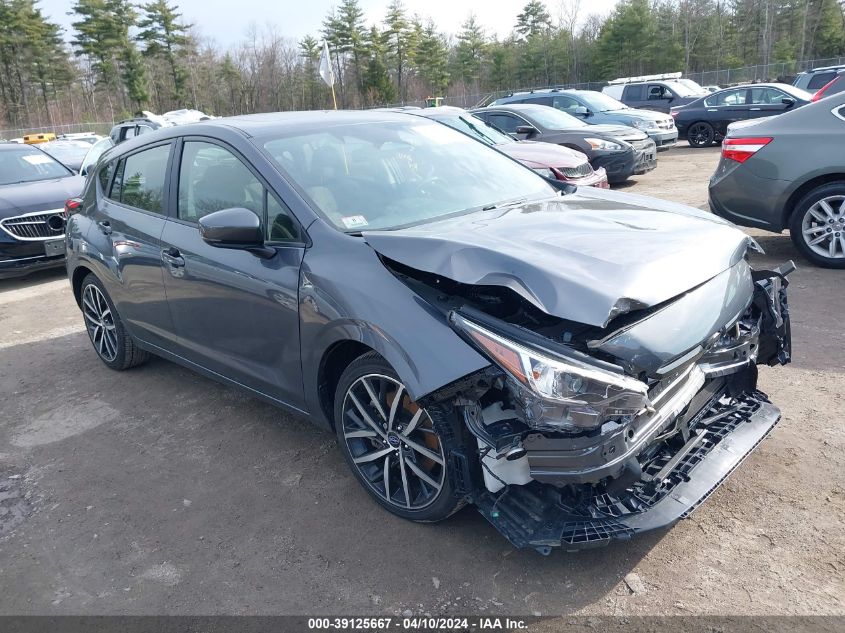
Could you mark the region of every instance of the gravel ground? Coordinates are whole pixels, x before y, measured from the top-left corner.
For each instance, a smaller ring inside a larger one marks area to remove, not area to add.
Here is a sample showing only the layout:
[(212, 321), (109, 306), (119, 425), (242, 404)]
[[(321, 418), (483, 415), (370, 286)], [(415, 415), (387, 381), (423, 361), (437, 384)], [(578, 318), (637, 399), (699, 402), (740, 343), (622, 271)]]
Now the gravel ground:
[[(668, 532), (577, 554), (516, 551), (471, 508), (436, 526), (411, 524), (380, 511), (347, 471), (332, 436), (253, 399), (158, 359), (132, 372), (112, 373), (97, 360), (83, 331), (81, 318), (61, 271), (0, 284), (0, 614), (361, 614), (428, 613), (641, 615), (646, 614), (845, 614), (845, 428), (843, 424), (845, 279), (842, 272), (816, 269), (795, 254), (788, 237), (753, 232), (769, 254), (761, 261), (774, 264), (793, 257), (800, 268), (791, 279), (795, 363), (785, 368), (761, 369), (761, 386), (783, 410), (783, 420), (771, 436), (692, 517)], [(718, 160), (718, 151), (682, 148), (660, 154), (659, 168), (624, 189), (705, 207), (707, 178)]]

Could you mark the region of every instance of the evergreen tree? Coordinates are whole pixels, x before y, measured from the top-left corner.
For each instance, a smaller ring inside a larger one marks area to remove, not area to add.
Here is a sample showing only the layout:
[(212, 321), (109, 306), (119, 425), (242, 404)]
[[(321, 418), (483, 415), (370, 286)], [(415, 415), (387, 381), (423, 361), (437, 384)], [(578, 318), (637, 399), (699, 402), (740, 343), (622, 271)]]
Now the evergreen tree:
[(449, 80), (448, 63), (449, 53), (445, 37), (438, 32), (433, 21), (429, 20), (421, 30), (416, 46), (415, 58), (420, 77), (423, 81), (428, 91), (432, 92), (432, 96), (442, 96), (446, 89)]
[(366, 43), (368, 50), (368, 58), (362, 81), (364, 97), (369, 105), (388, 105), (396, 99), (396, 92), (384, 61), (387, 53), (387, 34), (382, 35), (375, 26), (371, 26)]
[(187, 71), (178, 60), (179, 53), (190, 44), (190, 39), (187, 35), (190, 25), (180, 22), (181, 14), (177, 12), (177, 7), (168, 3), (168, 0), (156, 0), (140, 6), (145, 15), (138, 21), (139, 32), (137, 39), (144, 47), (144, 55), (151, 58), (161, 58), (166, 62), (172, 80), (171, 99), (177, 105), (184, 101), (186, 94)]
[(384, 23), (386, 30), (384, 34), (387, 46), (388, 58), (397, 80), (397, 89), (400, 100), (405, 98), (405, 75), (408, 69), (409, 61), (415, 44), (416, 34), (406, 15), (404, 6), (400, 0), (392, 0), (388, 8)]
[(481, 69), (486, 60), (487, 46), (487, 40), (483, 29), (478, 23), (474, 14), (471, 14), (463, 24), (460, 32), (457, 37), (458, 41), (456, 52), (457, 75), (465, 82), (471, 84), (477, 83), (481, 74)]

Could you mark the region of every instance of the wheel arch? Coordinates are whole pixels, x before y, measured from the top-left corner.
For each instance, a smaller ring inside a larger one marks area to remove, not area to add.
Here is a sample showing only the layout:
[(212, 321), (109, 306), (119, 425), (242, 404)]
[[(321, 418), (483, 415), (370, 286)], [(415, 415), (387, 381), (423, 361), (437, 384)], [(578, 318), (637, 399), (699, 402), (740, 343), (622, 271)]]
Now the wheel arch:
[(333, 429), (335, 428), (334, 410), (336, 390), (341, 376), (347, 367), (358, 358), (375, 350), (371, 347), (357, 340), (346, 339), (337, 341), (326, 349), (321, 359), (318, 370), (318, 379), (317, 384), (319, 403), (321, 411)]
[(845, 184), (845, 173), (839, 172), (834, 172), (815, 176), (800, 185), (791, 193), (784, 206), (781, 219), (781, 229), (785, 228), (790, 225), (791, 219), (798, 204), (803, 198), (813, 190), (824, 185), (840, 182)]
[(75, 299), (78, 306), (81, 307), (81, 301), (82, 283), (86, 276), (93, 273), (91, 269), (84, 265), (79, 265), (74, 270), (71, 279), (72, 290)]

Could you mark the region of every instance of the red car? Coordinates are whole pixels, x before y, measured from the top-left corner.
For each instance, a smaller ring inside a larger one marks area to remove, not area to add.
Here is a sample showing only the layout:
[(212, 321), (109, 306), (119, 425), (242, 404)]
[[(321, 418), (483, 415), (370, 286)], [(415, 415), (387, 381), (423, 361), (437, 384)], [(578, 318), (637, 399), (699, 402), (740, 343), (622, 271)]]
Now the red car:
[(584, 153), (558, 145), (542, 142), (518, 141), (486, 124), (481, 120), (456, 107), (443, 106), (405, 112), (436, 120), (448, 126), (470, 135), (500, 151), (546, 177), (580, 186), (590, 186), (608, 189), (609, 185), (605, 168), (593, 169)]

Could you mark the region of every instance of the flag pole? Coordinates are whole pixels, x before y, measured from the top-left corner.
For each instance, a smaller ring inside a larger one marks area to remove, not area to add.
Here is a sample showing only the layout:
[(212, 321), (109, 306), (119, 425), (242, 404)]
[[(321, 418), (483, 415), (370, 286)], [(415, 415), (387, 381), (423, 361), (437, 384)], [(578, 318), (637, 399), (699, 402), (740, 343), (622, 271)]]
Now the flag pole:
[(333, 100), (334, 110), (338, 110), (336, 96), (334, 86), (332, 83), (331, 87), (331, 91)]

